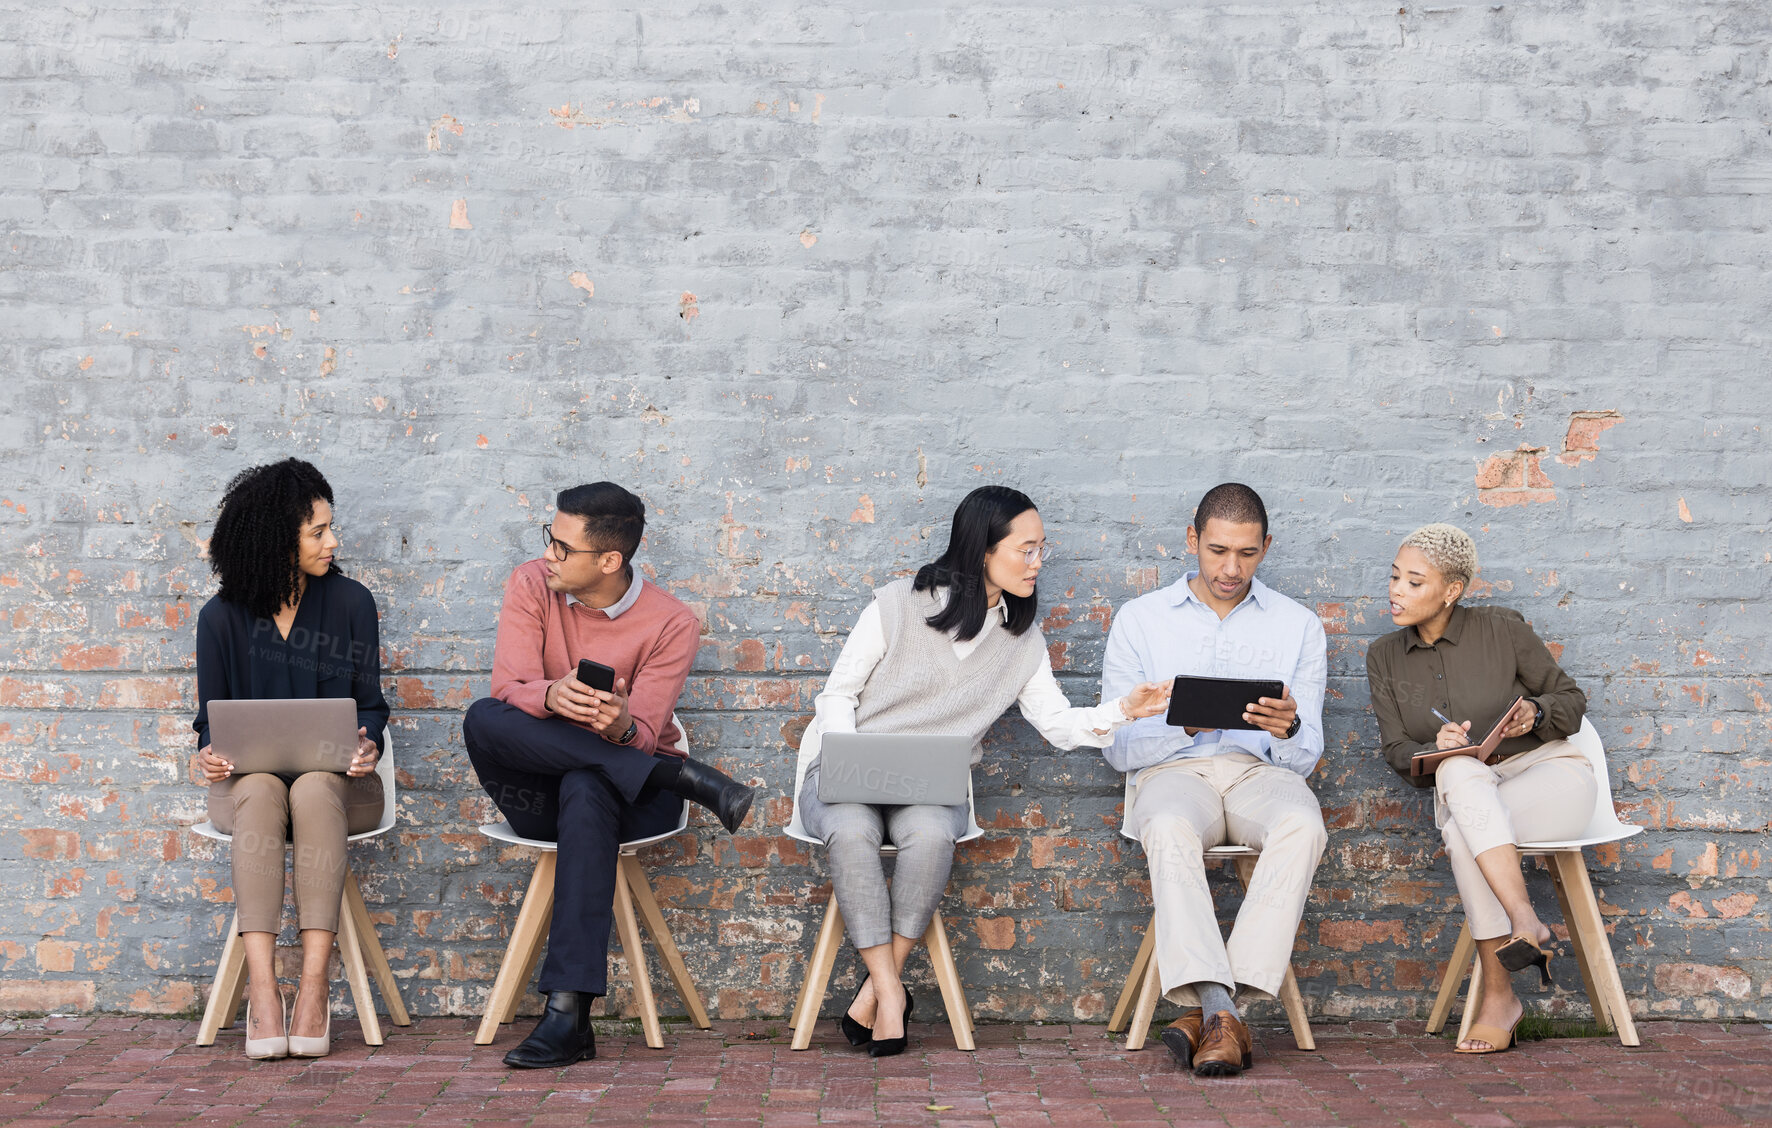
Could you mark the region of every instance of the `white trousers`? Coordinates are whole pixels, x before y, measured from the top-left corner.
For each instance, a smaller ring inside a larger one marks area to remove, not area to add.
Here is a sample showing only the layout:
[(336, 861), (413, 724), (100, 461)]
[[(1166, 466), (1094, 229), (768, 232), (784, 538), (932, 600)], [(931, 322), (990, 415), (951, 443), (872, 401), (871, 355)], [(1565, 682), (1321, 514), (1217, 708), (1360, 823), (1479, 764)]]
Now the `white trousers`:
[[(1275, 996), (1287, 970), (1308, 891), (1327, 839), (1319, 803), (1302, 776), (1239, 751), (1211, 757), (1166, 763), (1140, 774), (1128, 826), (1144, 845), (1150, 873), (1156, 923), (1155, 954), (1165, 998), (1184, 1006), (1199, 1005), (1192, 983), (1215, 982), (1235, 993), (1238, 985)], [(1203, 851), (1224, 844), (1247, 845), (1262, 851), (1228, 941), (1222, 938), (1204, 867)]]
[(1592, 815), (1598, 784), (1586, 755), (1568, 740), (1557, 740), (1494, 765), (1484, 765), (1471, 756), (1454, 757), (1440, 763), (1435, 773), (1436, 817), (1473, 939), (1483, 940), (1507, 936), (1511, 930), (1510, 919), (1483, 876), (1475, 857), (1502, 844), (1569, 839), (1584, 831)]

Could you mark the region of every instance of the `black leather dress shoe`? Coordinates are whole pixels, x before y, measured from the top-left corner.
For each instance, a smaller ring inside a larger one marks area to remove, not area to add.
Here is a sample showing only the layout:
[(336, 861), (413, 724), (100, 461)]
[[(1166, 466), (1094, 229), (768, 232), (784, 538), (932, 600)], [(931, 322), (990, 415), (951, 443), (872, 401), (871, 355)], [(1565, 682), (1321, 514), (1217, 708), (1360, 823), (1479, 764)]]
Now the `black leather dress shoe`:
[(507, 1066), (526, 1069), (560, 1067), (596, 1057), (594, 1033), (590, 1024), (589, 1008), (595, 995), (583, 992), (555, 991), (548, 994), (546, 1007), (539, 1023), (529, 1036), (502, 1059)]
[(755, 796), (755, 789), (738, 782), (712, 766), (692, 759), (685, 759), (680, 770), (676, 784), (671, 788), (673, 792), (714, 812), (728, 833), (736, 833), (747, 817)]

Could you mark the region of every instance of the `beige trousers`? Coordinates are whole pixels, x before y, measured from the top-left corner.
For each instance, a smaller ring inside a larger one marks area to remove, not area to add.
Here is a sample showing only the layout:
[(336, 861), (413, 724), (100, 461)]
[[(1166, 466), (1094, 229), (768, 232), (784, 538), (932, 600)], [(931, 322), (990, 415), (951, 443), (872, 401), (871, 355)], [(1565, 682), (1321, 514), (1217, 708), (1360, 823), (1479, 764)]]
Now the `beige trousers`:
[[(1184, 1006), (1199, 1005), (1192, 983), (1216, 982), (1235, 993), (1240, 986), (1275, 996), (1283, 981), (1314, 872), (1327, 843), (1320, 805), (1302, 776), (1240, 751), (1206, 758), (1178, 761), (1147, 769), (1138, 777), (1133, 809), (1127, 813), (1127, 825), (1145, 846), (1155, 912), (1155, 954), (1165, 998)], [(1248, 845), (1262, 850), (1228, 941), (1222, 938), (1205, 873), (1203, 851), (1224, 844)]]
[(231, 866), (239, 932), (280, 932), (283, 903), (285, 845), (293, 840), (293, 882), (300, 928), (337, 932), (347, 861), (347, 835), (372, 830), (378, 825), (383, 807), (383, 787), (376, 774), (353, 778), (333, 772), (307, 772), (288, 783), (276, 774), (255, 773), (218, 781), (209, 785), (208, 810), (215, 829), (232, 835)]
[(1441, 763), (1435, 773), (1436, 816), (1473, 939), (1486, 940), (1510, 934), (1510, 919), (1483, 876), (1475, 857), (1500, 845), (1569, 839), (1586, 829), (1592, 814), (1598, 784), (1586, 755), (1568, 740), (1557, 740), (1499, 763), (1486, 766), (1472, 757), (1454, 757)]

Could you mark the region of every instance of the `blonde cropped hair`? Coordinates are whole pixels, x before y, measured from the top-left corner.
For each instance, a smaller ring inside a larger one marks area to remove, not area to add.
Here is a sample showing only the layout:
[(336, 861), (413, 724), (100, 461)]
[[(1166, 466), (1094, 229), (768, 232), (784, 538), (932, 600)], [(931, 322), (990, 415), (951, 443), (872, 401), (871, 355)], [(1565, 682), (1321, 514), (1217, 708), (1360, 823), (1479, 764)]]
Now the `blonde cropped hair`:
[(1448, 523), (1435, 523), (1420, 527), (1403, 540), (1400, 548), (1414, 548), (1422, 552), (1433, 567), (1449, 580), (1462, 580), (1467, 587), (1477, 568), (1477, 550), (1473, 539), (1462, 529)]

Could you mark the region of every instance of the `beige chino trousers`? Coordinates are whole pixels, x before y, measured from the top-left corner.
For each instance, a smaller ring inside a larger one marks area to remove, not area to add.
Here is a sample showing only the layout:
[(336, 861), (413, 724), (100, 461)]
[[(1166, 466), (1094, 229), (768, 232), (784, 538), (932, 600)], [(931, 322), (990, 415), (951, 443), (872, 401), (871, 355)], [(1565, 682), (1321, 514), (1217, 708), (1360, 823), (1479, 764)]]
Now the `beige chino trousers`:
[[(1184, 1006), (1199, 1005), (1192, 983), (1216, 982), (1235, 994), (1239, 986), (1275, 996), (1285, 975), (1314, 872), (1327, 843), (1320, 805), (1303, 777), (1243, 752), (1228, 752), (1216, 756), (1162, 764), (1140, 773), (1127, 825), (1144, 846), (1150, 871), (1156, 932), (1154, 952), (1165, 998)], [(1228, 941), (1221, 935), (1204, 868), (1204, 850), (1224, 844), (1246, 845), (1262, 850)]]
[(1485, 765), (1469, 755), (1441, 761), (1435, 773), (1436, 817), (1473, 939), (1484, 940), (1510, 935), (1511, 925), (1508, 915), (1491, 890), (1476, 861), (1476, 856), (1503, 844), (1568, 839), (1586, 829), (1592, 815), (1598, 784), (1587, 756), (1568, 740), (1556, 740), (1497, 764)]
[(301, 774), (291, 784), (276, 774), (257, 773), (223, 779), (209, 784), (208, 811), (216, 830), (232, 835), (231, 866), (239, 932), (280, 932), (284, 896), (286, 844), (293, 844), (292, 870), (299, 928), (337, 932), (347, 861), (347, 836), (376, 828), (384, 806), (382, 780), (375, 774), (358, 777), (318, 771)]

